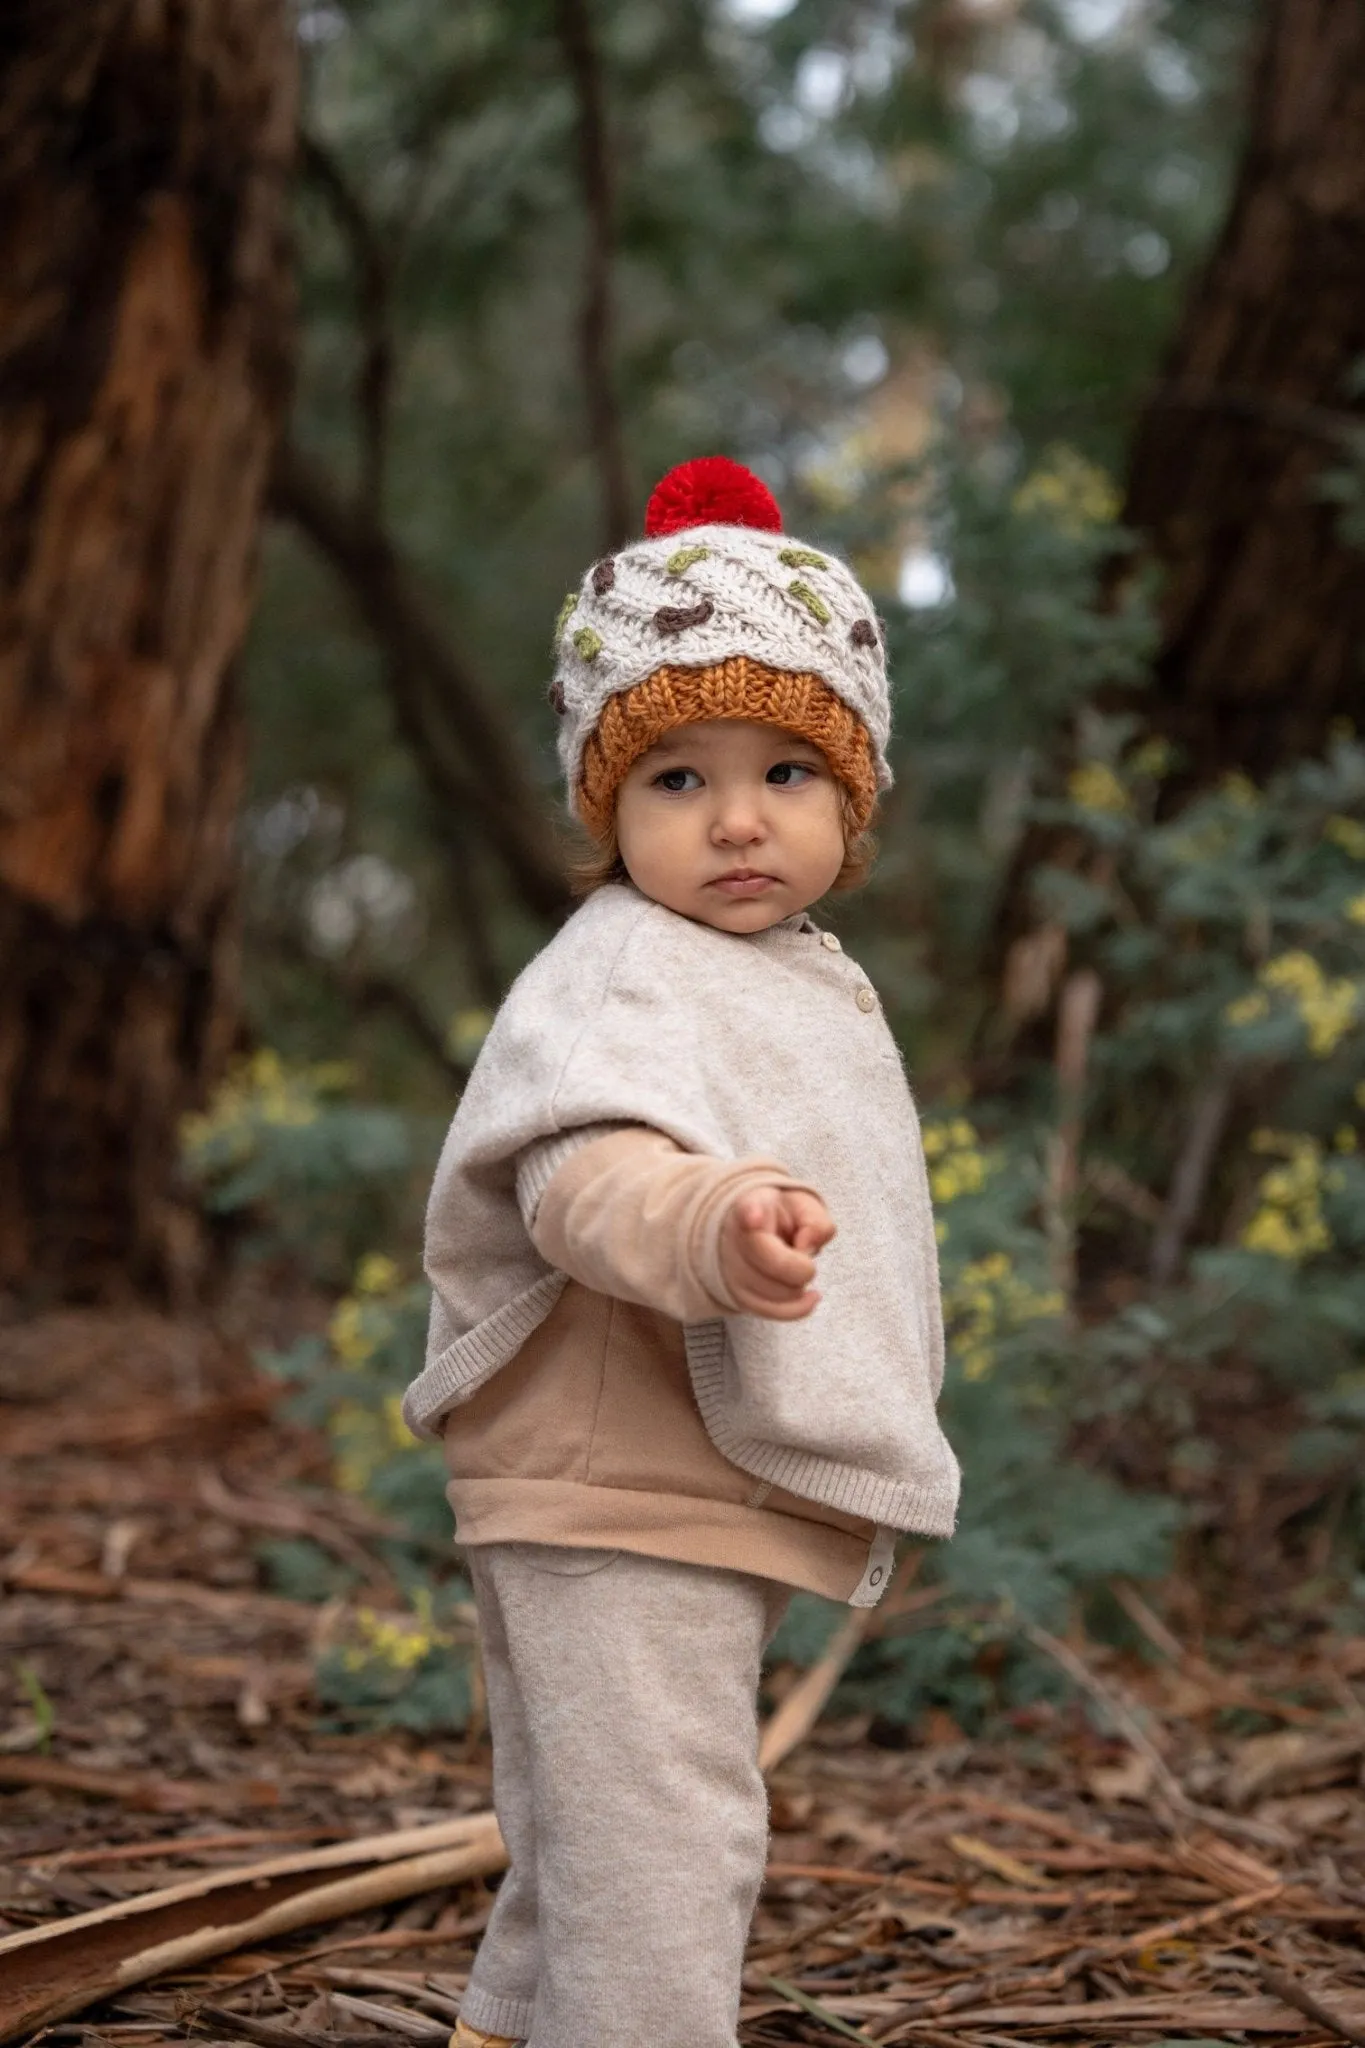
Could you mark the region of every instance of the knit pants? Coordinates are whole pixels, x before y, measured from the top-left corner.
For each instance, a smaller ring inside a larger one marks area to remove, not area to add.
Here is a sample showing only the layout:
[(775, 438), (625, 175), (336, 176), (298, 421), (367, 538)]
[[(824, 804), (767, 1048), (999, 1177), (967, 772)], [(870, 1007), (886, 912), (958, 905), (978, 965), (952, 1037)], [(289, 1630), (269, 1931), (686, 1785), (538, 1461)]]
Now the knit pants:
[(482, 2031), (526, 2040), (531, 2048), (735, 2048), (743, 1951), (767, 1856), (767, 1803), (757, 1763), (756, 1699), (762, 1651), (786, 1607), (788, 1589), (755, 1577), (613, 1551), (508, 1542), (470, 1548), (467, 1555), (479, 1615), (494, 1755), (494, 1804), (511, 1859), (461, 2006), (462, 2019)]

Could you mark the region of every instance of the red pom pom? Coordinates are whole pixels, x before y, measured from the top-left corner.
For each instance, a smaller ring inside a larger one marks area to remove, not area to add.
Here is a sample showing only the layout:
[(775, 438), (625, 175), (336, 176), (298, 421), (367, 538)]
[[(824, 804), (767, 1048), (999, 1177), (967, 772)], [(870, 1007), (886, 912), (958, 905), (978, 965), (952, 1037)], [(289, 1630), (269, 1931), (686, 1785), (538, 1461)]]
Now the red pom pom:
[(705, 524), (731, 524), (777, 532), (782, 530), (782, 514), (771, 492), (752, 471), (727, 457), (713, 456), (686, 461), (668, 472), (651, 493), (645, 520), (646, 537), (657, 537)]

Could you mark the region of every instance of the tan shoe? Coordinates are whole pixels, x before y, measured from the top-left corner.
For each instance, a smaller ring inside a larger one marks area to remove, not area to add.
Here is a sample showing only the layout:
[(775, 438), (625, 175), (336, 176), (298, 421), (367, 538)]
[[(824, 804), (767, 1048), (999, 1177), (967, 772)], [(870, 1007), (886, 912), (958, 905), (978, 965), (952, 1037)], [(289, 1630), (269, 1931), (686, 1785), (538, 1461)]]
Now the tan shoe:
[(450, 2048), (520, 2048), (520, 2044), (511, 2037), (496, 2036), (482, 2032), (459, 2019), (450, 2043)]

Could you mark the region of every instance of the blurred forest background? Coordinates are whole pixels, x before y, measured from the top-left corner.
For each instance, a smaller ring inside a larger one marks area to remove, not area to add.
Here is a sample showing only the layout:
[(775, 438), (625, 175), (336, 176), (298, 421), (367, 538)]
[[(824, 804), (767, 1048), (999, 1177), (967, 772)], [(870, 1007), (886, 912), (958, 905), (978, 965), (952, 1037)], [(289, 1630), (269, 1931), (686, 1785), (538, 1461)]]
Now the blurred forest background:
[[(495, 1003), (568, 906), (546, 680), (559, 598), (594, 554), (636, 532), (651, 482), (688, 455), (731, 452), (773, 486), (792, 532), (849, 554), (886, 615), (896, 699), (895, 774), (871, 885), (827, 909), (882, 991), (920, 1100), (937, 1199), (952, 1357), (947, 1419), (967, 1469), (963, 1533), (925, 1563), (939, 1603), (853, 1665), (852, 1692), (900, 1724), (936, 1704), (966, 1727), (1062, 1683), (1028, 1631), (1132, 1628), (1115, 1586), (1162, 1579), (1167, 1612), (1203, 1637), (1365, 1625), (1365, 746), (1357, 732), (1365, 619), (1365, 6), (1358, 0), (308, 0), (219, 0), (199, 8), (31, 10), (0, 78), (0, 1270), (10, 1325), (60, 1304), (158, 1303), (245, 1334), (333, 1446), (336, 1481), (390, 1517), (414, 1632), (335, 1657), (327, 1682), (338, 1709), (436, 1726), (462, 1711), (439, 1604), (455, 1597), (438, 1453), (404, 1437), (396, 1400), (421, 1355), (420, 1209), (436, 1148)], [(300, 1538), (261, 1549), (281, 1591), (318, 1599), (349, 1584), (344, 1561)], [(787, 1626), (788, 1654), (813, 1655), (831, 1620), (811, 1602)]]

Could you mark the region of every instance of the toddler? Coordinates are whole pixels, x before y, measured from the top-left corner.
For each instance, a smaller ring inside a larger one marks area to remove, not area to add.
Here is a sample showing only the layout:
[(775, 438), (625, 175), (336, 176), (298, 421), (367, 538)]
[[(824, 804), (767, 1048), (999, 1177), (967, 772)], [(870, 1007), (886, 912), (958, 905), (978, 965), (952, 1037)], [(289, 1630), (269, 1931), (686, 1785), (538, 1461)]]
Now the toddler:
[(428, 1364), (405, 1398), (411, 1428), (444, 1438), (452, 1503), (478, 1606), (493, 1744), (495, 1806), (511, 1859), (464, 1997), (454, 2048), (735, 2048), (743, 1948), (767, 1858), (767, 1801), (755, 1758), (761, 1654), (794, 1587), (867, 1607), (886, 1589), (896, 1531), (946, 1536), (954, 1524), (958, 1469), (935, 1418), (944, 1357), (934, 1235), (918, 1125), (898, 1054), (870, 983), (808, 906), (862, 871), (862, 838), (883, 784), (889, 708), (882, 637), (870, 602), (842, 561), (784, 538), (776, 503), (748, 470), (712, 457), (671, 472), (651, 498), (644, 541), (598, 561), (562, 608), (553, 696), (571, 801), (597, 846), (588, 899), (514, 984), (486, 1040), (446, 1142), (430, 1199), (426, 1260), (434, 1291)]

